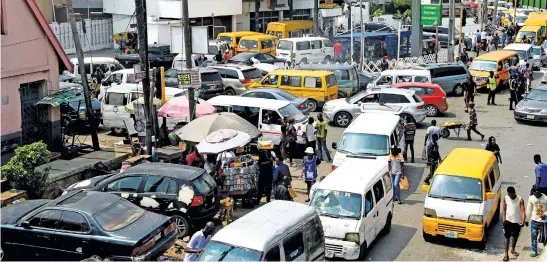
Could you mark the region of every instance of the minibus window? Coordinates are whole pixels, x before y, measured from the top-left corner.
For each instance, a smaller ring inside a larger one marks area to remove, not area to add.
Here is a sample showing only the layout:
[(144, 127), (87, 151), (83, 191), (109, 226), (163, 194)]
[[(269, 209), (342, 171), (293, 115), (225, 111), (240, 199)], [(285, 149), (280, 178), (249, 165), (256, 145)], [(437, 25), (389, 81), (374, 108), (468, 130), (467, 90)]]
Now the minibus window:
[(392, 181), (390, 176), (389, 173), (385, 173), (382, 178), (383, 178), (385, 192), (389, 192), (391, 190), (392, 186)]
[(373, 187), (376, 201), (378, 202), (383, 198), (384, 194), (384, 189), (382, 183), (383, 182), (379, 180)]
[(304, 253), (304, 244), (303, 237), (302, 233), (299, 232), (291, 237), (290, 239), (283, 243), (283, 245), (285, 253), (285, 261), (292, 261), (296, 259), (301, 255)]
[(311, 41), (311, 48), (314, 49), (321, 49), (321, 41), (319, 40), (313, 40), (315, 41)]
[(301, 85), (301, 77), (299, 76), (282, 76), (282, 80), (281, 85), (284, 86), (300, 87)]
[(490, 192), (492, 191), (491, 187), (492, 189), (491, 185), (490, 180), (488, 177), (483, 178), (485, 179), (484, 184), (485, 182), (485, 190), (486, 192)]
[(298, 51), (309, 50), (310, 48), (310, 42), (306, 41), (301, 41), (303, 42), (297, 42), (296, 45), (296, 50)]
[[(482, 180), (474, 178), (456, 176), (440, 174), (436, 174), (431, 185), (428, 195), (428, 197), (449, 200), (453, 199), (457, 200), (470, 201), (482, 201), (483, 197), (483, 191)], [(490, 187), (487, 180), (483, 183), (487, 184), (486, 188)]]
[(372, 194), (373, 193), (369, 190), (366, 194), (365, 199), (365, 216), (368, 215), (373, 208), (374, 206), (374, 200)]
[(320, 78), (312, 77), (305, 77), (304, 86), (304, 87), (315, 88), (321, 88), (321, 80)]
[(489, 174), (489, 178), (491, 182), (492, 186), (492, 187), (496, 184), (496, 180), (495, 171), (496, 170), (492, 169)]
[(107, 93), (106, 97), (105, 102), (107, 105), (123, 106), (127, 105), (128, 101), (128, 94), (118, 93)]
[(267, 252), (264, 258), (265, 261), (280, 261), (280, 250), (279, 246), (275, 246)]

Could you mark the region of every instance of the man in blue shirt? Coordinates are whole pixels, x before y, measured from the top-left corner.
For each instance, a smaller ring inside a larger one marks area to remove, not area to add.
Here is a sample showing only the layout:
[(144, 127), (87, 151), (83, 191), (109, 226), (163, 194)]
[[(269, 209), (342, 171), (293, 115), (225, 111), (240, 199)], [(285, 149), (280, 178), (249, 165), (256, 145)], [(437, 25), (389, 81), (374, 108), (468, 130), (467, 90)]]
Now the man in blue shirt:
[(537, 155), (534, 155), (534, 161), (536, 164), (535, 172), (536, 180), (536, 187), (537, 185), (539, 191), (542, 193), (547, 195), (547, 164), (542, 163), (541, 161), (541, 157), (539, 154), (535, 154)]
[(277, 185), (281, 183), (282, 182), (284, 177), (288, 177), (290, 181), (291, 179), (290, 170), (288, 165), (284, 163), (282, 158), (278, 157), (277, 159), (276, 157), (276, 165), (277, 165), (273, 172), (273, 183)]

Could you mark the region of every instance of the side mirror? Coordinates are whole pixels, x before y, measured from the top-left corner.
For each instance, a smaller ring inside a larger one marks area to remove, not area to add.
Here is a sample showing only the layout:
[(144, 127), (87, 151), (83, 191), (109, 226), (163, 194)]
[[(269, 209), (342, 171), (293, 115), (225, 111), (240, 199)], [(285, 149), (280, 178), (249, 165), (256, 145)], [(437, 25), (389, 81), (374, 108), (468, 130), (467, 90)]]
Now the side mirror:
[(27, 220), (26, 220), (21, 223), (21, 227), (26, 228), (30, 228), (30, 222)]
[(486, 192), (486, 198), (487, 200), (491, 200), (495, 198), (495, 193), (491, 192)]
[(364, 103), (362, 101), (358, 101), (357, 105), (358, 103), (358, 106), (360, 106)]
[(428, 185), (424, 184), (423, 186), (422, 184), (422, 190), (427, 193), (430, 189), (430, 185)]
[(332, 145), (331, 145), (333, 149), (337, 149), (337, 143), (335, 142), (333, 142)]

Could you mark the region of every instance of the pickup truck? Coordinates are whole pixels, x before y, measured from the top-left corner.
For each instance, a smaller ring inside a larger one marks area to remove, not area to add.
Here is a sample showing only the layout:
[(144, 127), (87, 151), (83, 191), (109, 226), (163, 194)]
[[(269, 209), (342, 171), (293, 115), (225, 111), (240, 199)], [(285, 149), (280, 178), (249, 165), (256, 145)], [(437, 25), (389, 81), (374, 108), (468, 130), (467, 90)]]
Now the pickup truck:
[[(176, 55), (170, 52), (170, 45), (165, 45), (155, 44), (148, 46), (148, 59), (151, 68), (156, 67), (160, 67), (171, 68), (174, 59)], [(138, 54), (116, 54), (115, 59), (119, 62), (126, 68), (132, 68), (134, 64), (140, 63), (140, 58)]]

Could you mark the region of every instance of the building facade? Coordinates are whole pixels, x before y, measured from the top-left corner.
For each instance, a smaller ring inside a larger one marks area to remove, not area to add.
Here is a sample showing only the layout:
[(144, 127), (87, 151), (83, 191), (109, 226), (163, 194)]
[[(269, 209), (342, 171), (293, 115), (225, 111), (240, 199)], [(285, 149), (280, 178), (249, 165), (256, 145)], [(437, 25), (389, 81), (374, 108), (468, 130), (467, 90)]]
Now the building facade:
[(59, 89), (59, 73), (63, 70), (71, 70), (72, 66), (63, 50), (39, 9), (34, 0), (0, 0), (2, 28), (1, 35), (1, 127), (2, 163), (7, 162), (10, 157), (11, 149), (17, 146), (42, 140), (53, 149), (61, 144), (60, 133), (60, 109), (35, 104), (42, 98), (52, 91)]
[[(55, 22), (59, 23), (68, 22), (68, 17), (67, 0), (34, 0), (36, 4), (39, 8), (48, 24)], [(102, 19), (106, 17), (102, 14), (103, 8), (103, 0), (72, 0), (72, 5), (75, 13), (78, 13), (82, 15), (84, 19)]]

